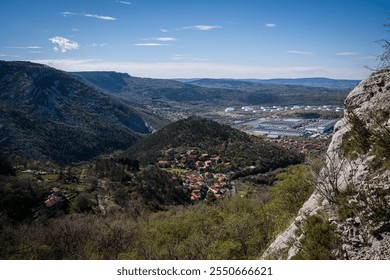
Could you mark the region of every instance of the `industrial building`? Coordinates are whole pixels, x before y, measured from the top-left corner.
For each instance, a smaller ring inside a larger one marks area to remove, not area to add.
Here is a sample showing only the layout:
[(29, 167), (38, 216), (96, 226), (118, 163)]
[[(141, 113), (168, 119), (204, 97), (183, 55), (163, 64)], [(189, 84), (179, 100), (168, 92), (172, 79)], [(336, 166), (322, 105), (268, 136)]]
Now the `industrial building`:
[(333, 129), (335, 124), (338, 121), (334, 120), (319, 120), (318, 122), (314, 122), (310, 124), (308, 124), (304, 129), (311, 132), (323, 134)]
[(308, 136), (312, 134), (323, 134), (328, 132), (332, 130), (337, 120), (309, 119), (260, 119), (255, 122), (250, 122), (255, 125), (251, 131), (254, 134), (266, 135), (271, 138), (275, 138), (284, 136), (295, 137), (301, 137)]

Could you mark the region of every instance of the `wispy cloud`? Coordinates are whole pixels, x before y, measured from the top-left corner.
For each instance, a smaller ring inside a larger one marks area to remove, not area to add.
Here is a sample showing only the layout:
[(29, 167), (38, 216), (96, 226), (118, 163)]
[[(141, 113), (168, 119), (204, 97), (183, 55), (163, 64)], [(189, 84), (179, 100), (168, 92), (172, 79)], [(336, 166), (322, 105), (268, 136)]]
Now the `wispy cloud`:
[(130, 5), (131, 3), (132, 2), (124, 1), (120, 1), (118, 0), (115, 2), (127, 5)]
[(77, 32), (80, 30), (77, 28), (72, 28), (72, 31)]
[(81, 14), (67, 11), (65, 12), (61, 12), (61, 13), (64, 17), (79, 16), (89, 17), (98, 19), (102, 20), (113, 21), (118, 20), (114, 17), (109, 16), (95, 15), (97, 14), (83, 13)]
[(197, 25), (193, 26), (183, 27), (181, 29), (187, 30), (189, 29), (202, 31), (206, 31), (216, 29), (220, 29), (224, 28), (222, 26), (214, 25)]
[(272, 23), (269, 23), (265, 24), (265, 27), (269, 28), (273, 28), (277, 26), (276, 24)]
[(359, 59), (366, 60), (375, 60), (379, 58), (375, 56), (362, 56), (364, 57), (359, 57)]
[(57, 52), (60, 51), (63, 53), (64, 53), (71, 50), (79, 49), (79, 44), (66, 38), (58, 36), (54, 37), (49, 39), (52, 43), (56, 45), (53, 50)]
[(78, 14), (73, 12), (65, 11), (66, 12), (61, 12), (61, 14), (65, 17), (76, 16), (80, 14)]
[(153, 47), (166, 46), (170, 46), (169, 44), (153, 43), (136, 43), (138, 44), (134, 44), (134, 46), (147, 47)]
[(170, 37), (158, 37), (156, 38), (151, 38), (141, 39), (141, 41), (151, 41), (153, 42), (143, 43), (138, 43), (134, 44), (135, 46), (146, 47), (153, 47), (166, 46), (170, 46), (170, 44), (162, 43), (159, 42), (172, 42), (177, 40), (176, 38)]
[(306, 55), (312, 55), (313, 53), (305, 51), (297, 50), (290, 50), (286, 52), (290, 54)]
[(151, 39), (164, 42), (173, 41), (177, 41), (177, 39), (172, 37), (161, 37), (157, 38), (153, 38)]
[(339, 52), (335, 54), (338, 56), (353, 56), (358, 55), (358, 53), (352, 52)]
[(169, 31), (166, 29), (160, 29), (161, 32), (166, 33)]
[(94, 43), (90, 46), (95, 47), (104, 47), (108, 45), (107, 43)]
[(20, 58), (21, 56), (20, 55), (16, 55), (4, 54), (0, 54), (0, 57), (5, 57), (16, 58)]
[(43, 47), (37, 46), (17, 46), (15, 47), (7, 47), (5, 48), (12, 49), (40, 49)]
[(102, 20), (114, 21), (118, 19), (115, 18), (110, 16), (94, 15), (96, 14), (83, 13), (84, 16), (86, 17), (90, 17)]

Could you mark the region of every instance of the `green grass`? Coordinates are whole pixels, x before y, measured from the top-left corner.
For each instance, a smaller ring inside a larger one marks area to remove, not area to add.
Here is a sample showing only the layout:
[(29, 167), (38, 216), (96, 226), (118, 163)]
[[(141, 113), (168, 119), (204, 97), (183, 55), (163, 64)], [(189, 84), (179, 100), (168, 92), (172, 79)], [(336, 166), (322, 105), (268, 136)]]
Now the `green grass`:
[(75, 190), (78, 192), (82, 192), (86, 191), (86, 186), (78, 184), (77, 186), (76, 184)]
[(58, 178), (58, 174), (45, 174), (40, 176), (43, 178), (41, 179), (51, 181), (56, 181)]
[(185, 169), (175, 168), (161, 168), (161, 170), (167, 171), (167, 172), (175, 174), (186, 175), (195, 175), (198, 174), (194, 171), (189, 170)]

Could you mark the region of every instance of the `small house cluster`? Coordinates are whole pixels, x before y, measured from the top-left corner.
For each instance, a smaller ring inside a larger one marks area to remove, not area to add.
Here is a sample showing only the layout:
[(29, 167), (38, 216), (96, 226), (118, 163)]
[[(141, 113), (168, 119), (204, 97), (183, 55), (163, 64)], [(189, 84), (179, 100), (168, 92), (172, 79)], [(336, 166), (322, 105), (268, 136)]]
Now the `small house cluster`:
[(230, 170), (231, 163), (223, 161), (220, 156), (203, 153), (196, 149), (191, 149), (183, 152), (179, 152), (172, 148), (164, 151), (164, 157), (158, 161), (158, 166), (161, 168), (169, 168), (174, 171), (182, 170), (185, 172), (179, 172), (183, 183), (183, 187), (188, 188), (191, 192), (191, 202), (201, 201), (205, 199), (218, 198), (222, 197), (230, 188), (230, 186), (227, 175), (216, 171), (217, 166), (221, 167), (225, 170)]
[(220, 156), (215, 155), (211, 156), (210, 154), (206, 153), (202, 153), (196, 149), (191, 149), (181, 153), (172, 148), (164, 151), (164, 156), (158, 162), (158, 166), (161, 168), (177, 168), (191, 170), (199, 171), (201, 173), (214, 171), (217, 166), (222, 167), (228, 170), (232, 163), (223, 161)]
[(209, 172), (202, 173), (204, 174), (188, 175), (182, 174), (181, 176), (183, 183), (183, 187), (187, 187), (191, 192), (191, 201), (193, 202), (200, 201), (206, 199), (210, 199), (213, 197), (217, 199), (223, 196), (230, 188), (229, 182), (227, 176), (224, 174), (218, 173), (214, 174)]

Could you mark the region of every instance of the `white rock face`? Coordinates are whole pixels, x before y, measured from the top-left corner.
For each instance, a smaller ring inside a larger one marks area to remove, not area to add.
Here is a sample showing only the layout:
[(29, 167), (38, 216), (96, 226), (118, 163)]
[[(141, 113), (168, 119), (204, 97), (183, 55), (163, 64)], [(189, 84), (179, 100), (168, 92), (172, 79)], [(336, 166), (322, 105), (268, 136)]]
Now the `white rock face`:
[[(342, 218), (337, 210), (338, 204), (325, 198), (316, 190), (300, 210), (296, 219), (284, 232), (280, 234), (262, 256), (262, 258), (272, 259), (291, 258), (299, 251), (299, 241), (303, 236), (296, 236), (297, 229), (304, 223), (306, 217), (320, 212), (328, 218), (337, 228), (336, 232), (341, 242), (340, 248), (334, 251), (335, 256), (340, 259), (390, 259), (390, 179), (389, 162), (379, 169), (375, 169), (376, 154), (372, 152), (374, 143), (368, 148), (369, 152), (352, 157), (345, 156), (342, 150), (343, 141), (350, 141), (347, 136), (352, 127), (349, 116), (353, 113), (360, 118), (368, 129), (375, 131), (377, 124), (374, 120), (375, 116), (381, 114), (387, 116), (381, 125), (383, 130), (390, 129), (390, 69), (375, 72), (351, 91), (345, 102), (346, 111), (345, 115), (335, 126), (333, 137), (327, 151), (326, 166), (323, 170), (326, 182), (332, 174), (331, 170), (336, 170), (337, 192), (333, 193), (335, 199), (339, 193), (344, 193), (349, 189), (347, 202), (355, 207), (353, 213), (355, 217)], [(325, 183), (318, 183), (316, 188), (323, 188)]]

